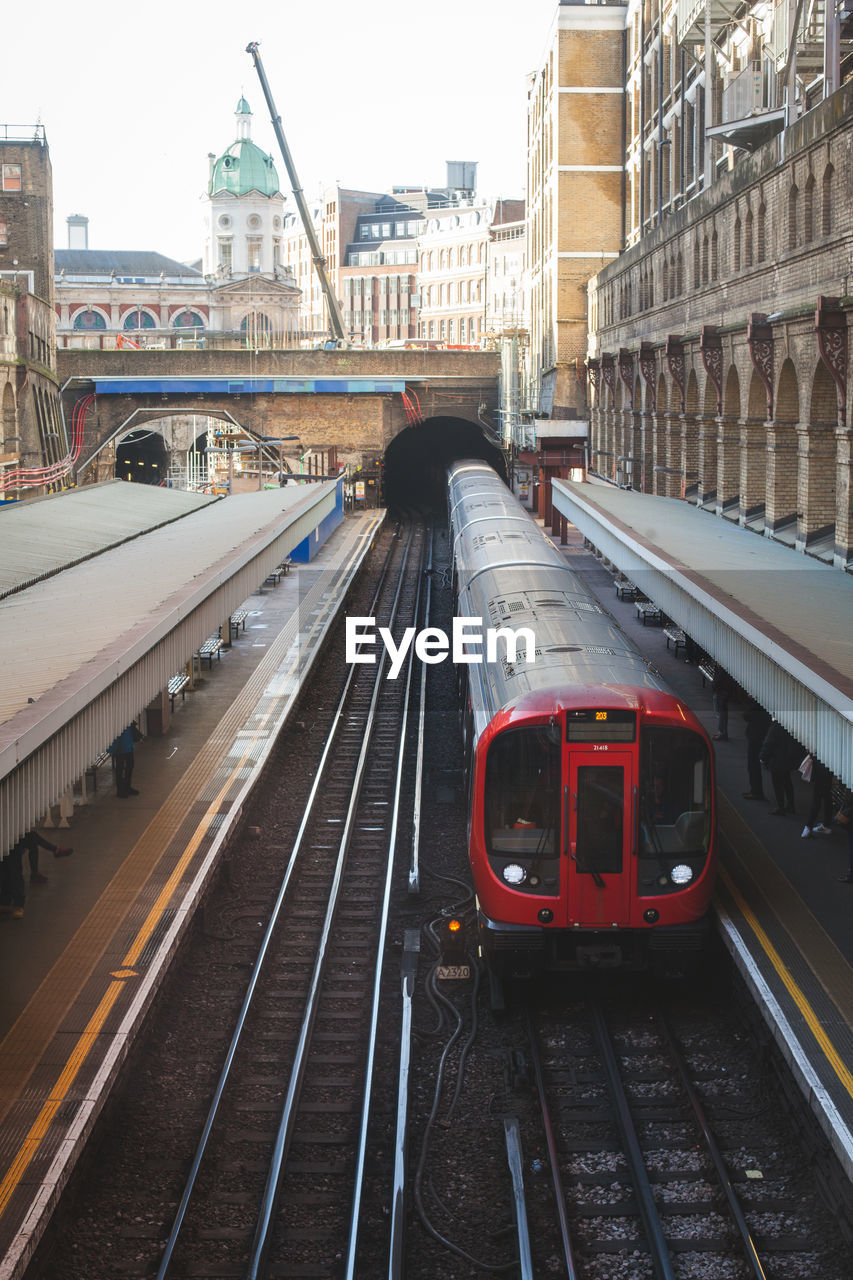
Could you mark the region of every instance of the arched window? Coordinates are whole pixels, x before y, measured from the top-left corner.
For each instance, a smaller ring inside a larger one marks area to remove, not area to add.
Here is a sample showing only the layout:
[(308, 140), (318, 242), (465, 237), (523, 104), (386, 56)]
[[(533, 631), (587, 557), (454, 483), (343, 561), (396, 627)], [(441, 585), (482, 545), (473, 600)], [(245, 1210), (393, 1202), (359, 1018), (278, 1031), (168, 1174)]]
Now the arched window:
[(269, 333), (272, 327), (269, 319), (264, 313), (254, 312), (250, 312), (242, 319), (239, 330), (243, 333)]
[(751, 267), (753, 264), (753, 215), (751, 209), (747, 209), (744, 228), (744, 263), (745, 267)]
[(810, 243), (814, 237), (814, 193), (815, 185), (814, 176), (810, 173), (804, 189), (803, 214), (803, 243)]
[(740, 216), (737, 216), (735, 220), (733, 238), (733, 270), (735, 274), (740, 272), (742, 263), (741, 226)]
[(140, 308), (136, 308), (125, 316), (122, 326), (124, 330), (130, 330), (153, 329), (157, 326), (154, 317), (148, 312)]
[(676, 267), (676, 292), (679, 297), (683, 295), (684, 281), (683, 256), (679, 251)]
[(756, 261), (760, 263), (765, 261), (766, 257), (766, 205), (762, 202), (758, 208), (757, 224)]
[(712, 281), (717, 281), (719, 273), (719, 250), (718, 237), (716, 227), (714, 227), (711, 242), (711, 254), (710, 277)]
[(694, 288), (699, 288), (701, 284), (701, 264), (700, 245), (698, 237), (694, 240), (693, 265), (693, 280)]
[(197, 312), (188, 310), (180, 313), (173, 318), (173, 326), (176, 328), (204, 328), (204, 320)]
[(703, 237), (702, 254), (702, 283), (706, 285), (709, 281), (709, 242), (707, 234)]
[(74, 330), (92, 331), (97, 330), (105, 330), (107, 326), (105, 318), (100, 313), (90, 309), (77, 312), (74, 318), (73, 323)]
[(832, 228), (832, 193), (834, 169), (830, 163), (825, 169), (822, 182), (822, 233), (824, 237), (830, 235)]
[(790, 190), (788, 200), (788, 247), (791, 251), (797, 247), (798, 225), (798, 201), (799, 191), (795, 184)]

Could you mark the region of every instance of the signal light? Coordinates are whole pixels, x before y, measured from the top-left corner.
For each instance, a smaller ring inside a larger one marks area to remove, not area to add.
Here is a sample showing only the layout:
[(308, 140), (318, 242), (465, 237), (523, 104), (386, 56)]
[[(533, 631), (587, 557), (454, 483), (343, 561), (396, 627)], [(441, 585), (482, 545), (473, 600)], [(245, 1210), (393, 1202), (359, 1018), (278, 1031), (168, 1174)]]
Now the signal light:
[(466, 940), (464, 927), (462, 921), (457, 917), (452, 917), (445, 921), (440, 937), (442, 962), (447, 965), (455, 965), (464, 964), (466, 957)]

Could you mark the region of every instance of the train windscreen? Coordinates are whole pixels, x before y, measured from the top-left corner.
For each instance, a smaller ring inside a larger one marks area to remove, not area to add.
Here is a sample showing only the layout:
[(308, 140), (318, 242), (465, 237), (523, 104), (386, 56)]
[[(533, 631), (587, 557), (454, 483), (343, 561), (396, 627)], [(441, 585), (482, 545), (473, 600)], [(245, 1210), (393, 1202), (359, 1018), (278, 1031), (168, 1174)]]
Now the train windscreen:
[(712, 810), (710, 756), (704, 740), (691, 730), (665, 726), (642, 728), (640, 737), (639, 818), (638, 842), (640, 893), (654, 893), (671, 888), (669, 872), (674, 862), (688, 866), (693, 876), (699, 874), (710, 847)]
[(488, 851), (494, 855), (534, 856), (557, 854), (558, 848), (561, 783), (561, 749), (559, 729), (544, 725), (505, 731), (493, 741), (488, 751), (485, 790), (485, 832)]

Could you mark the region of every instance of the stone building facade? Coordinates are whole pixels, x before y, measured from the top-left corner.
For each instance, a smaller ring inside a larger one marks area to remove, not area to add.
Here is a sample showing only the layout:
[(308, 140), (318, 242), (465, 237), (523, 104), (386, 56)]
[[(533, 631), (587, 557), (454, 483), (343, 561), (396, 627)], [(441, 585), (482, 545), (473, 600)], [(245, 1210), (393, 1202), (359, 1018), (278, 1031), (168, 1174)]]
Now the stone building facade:
[(43, 471), (48, 478), (67, 454), (67, 442), (61, 416), (56, 371), (56, 342), (53, 303), (53, 265), (52, 232), (53, 201), (51, 164), (44, 129), (40, 125), (20, 136), (7, 126), (0, 135), (0, 426), (0, 499), (19, 496), (21, 491), (10, 479), (25, 470), (32, 480)]
[(527, 201), (527, 262), (530, 278), (530, 327), (531, 409), (543, 417), (586, 418), (583, 384), (576, 379), (576, 362), (586, 354), (587, 326), (586, 281), (605, 263), (616, 256), (623, 245), (623, 47), (627, 5), (606, 3), (559, 3), (540, 67), (531, 77), (528, 90)]
[[(825, 59), (816, 80), (808, 42), (802, 41), (801, 76), (786, 63), (781, 50), (798, 48), (758, 19), (714, 28), (715, 39), (688, 73), (681, 48), (703, 24), (701, 4), (692, 16), (665, 2), (629, 6), (627, 65), (647, 73), (642, 113), (634, 108), (641, 84), (635, 75), (626, 88), (626, 118), (637, 126), (627, 134), (625, 216), (629, 247), (589, 283), (590, 454), (592, 470), (610, 481), (685, 500), (844, 568), (853, 562), (853, 504), (848, 355), (853, 208), (850, 202), (853, 83), (848, 82), (843, 26), (834, 74)], [(742, 116), (741, 81), (757, 65), (753, 53), (778, 46), (776, 81), (752, 83), (754, 103)], [(713, 66), (710, 87), (705, 84), (704, 65)]]

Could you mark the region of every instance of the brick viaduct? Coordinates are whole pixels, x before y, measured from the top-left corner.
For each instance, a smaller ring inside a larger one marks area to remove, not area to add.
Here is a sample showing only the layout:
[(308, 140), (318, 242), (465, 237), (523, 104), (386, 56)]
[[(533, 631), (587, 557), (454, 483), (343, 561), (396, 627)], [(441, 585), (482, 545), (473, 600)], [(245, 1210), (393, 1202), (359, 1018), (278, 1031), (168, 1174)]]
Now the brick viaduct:
[[(499, 353), (477, 351), (367, 350), (340, 351), (154, 350), (107, 351), (68, 349), (58, 352), (58, 372), (66, 423), (70, 425), (73, 406), (83, 395), (94, 390), (94, 380), (109, 377), (136, 378), (293, 378), (404, 379), (411, 402), (418, 405), (423, 420), (456, 419), (479, 426), (482, 419), (499, 433)], [(229, 417), (252, 434), (272, 436), (298, 435), (303, 449), (336, 447), (342, 460), (357, 458), (366, 453), (384, 453), (391, 441), (410, 425), (402, 395), (386, 393), (320, 393), (308, 393), (178, 394), (99, 395), (87, 416), (81, 464), (127, 421), (127, 431), (153, 425), (156, 418), (195, 413), (218, 417)]]

